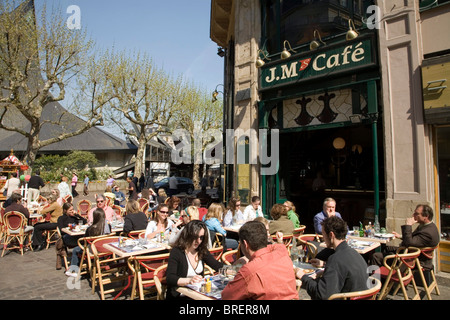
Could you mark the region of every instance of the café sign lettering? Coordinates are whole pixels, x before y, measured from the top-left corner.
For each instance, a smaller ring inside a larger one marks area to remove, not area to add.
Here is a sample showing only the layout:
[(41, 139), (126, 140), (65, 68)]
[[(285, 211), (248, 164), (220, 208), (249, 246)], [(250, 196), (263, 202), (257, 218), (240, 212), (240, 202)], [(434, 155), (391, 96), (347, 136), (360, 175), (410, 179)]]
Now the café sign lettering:
[(278, 85), (302, 81), (326, 75), (330, 75), (351, 69), (366, 66), (373, 64), (373, 60), (371, 48), (371, 40), (367, 39), (342, 46), (323, 52), (317, 52), (315, 54), (292, 60), (286, 63), (265, 66), (261, 70), (261, 88), (263, 89)]

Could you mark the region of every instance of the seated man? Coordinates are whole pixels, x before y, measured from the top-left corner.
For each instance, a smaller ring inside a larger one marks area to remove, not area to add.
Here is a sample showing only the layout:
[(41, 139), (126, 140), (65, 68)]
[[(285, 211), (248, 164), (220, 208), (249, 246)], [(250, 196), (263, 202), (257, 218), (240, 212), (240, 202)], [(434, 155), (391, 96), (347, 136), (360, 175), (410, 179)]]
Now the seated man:
[(227, 300), (261, 299), (270, 300), (287, 300), (298, 299), (298, 293), (296, 289), (296, 281), (294, 273), (292, 269), (292, 263), (287, 250), (283, 244), (272, 244), (268, 245), (266, 227), (262, 222), (256, 221), (248, 221), (239, 229), (239, 236), (241, 243), (241, 249), (244, 254), (250, 261), (242, 266), (234, 279), (225, 288), (222, 293), (222, 299)]
[(115, 185), (112, 192), (114, 193), (115, 197), (114, 204), (123, 207), (125, 206), (121, 203), (124, 201), (125, 201), (125, 196), (123, 192), (121, 191), (120, 190), (119, 186)]
[[(426, 247), (434, 247), (438, 245), (440, 240), (439, 232), (436, 225), (432, 222), (433, 216), (433, 211), (431, 207), (427, 205), (418, 205), (415, 210), (412, 216), (406, 219), (406, 224), (401, 226), (402, 232), (402, 236), (395, 232), (393, 232), (396, 238), (402, 238), (401, 246), (409, 247), (410, 246), (421, 248)], [(386, 255), (394, 254), (398, 247), (394, 246), (386, 246), (382, 252), (377, 252), (373, 254), (370, 260), (370, 264), (381, 266), (383, 265), (383, 260)], [(433, 267), (432, 260), (428, 259), (422, 255), (420, 255), (419, 260), (423, 268), (430, 270)], [(412, 225), (419, 222), (419, 225), (413, 233), (412, 229)]]
[(367, 284), (368, 276), (366, 263), (360, 254), (349, 246), (345, 240), (347, 232), (347, 224), (340, 218), (335, 216), (325, 219), (322, 223), (322, 234), (327, 247), (335, 250), (334, 254), (330, 255), (322, 273), (316, 273), (312, 275), (305, 274), (301, 269), (297, 269), (296, 275), (302, 282), (302, 286), (308, 293), (312, 299), (326, 300), (333, 294), (338, 293), (358, 291), (368, 289)]
[(118, 220), (122, 220), (122, 219), (120, 215), (116, 215), (116, 213), (111, 207), (106, 205), (106, 197), (103, 195), (97, 195), (96, 198), (96, 202), (97, 206), (92, 208), (88, 213), (88, 223), (91, 224), (93, 223), (93, 213), (95, 209), (99, 208), (104, 209), (106, 222), (111, 223), (113, 220), (114, 214)]
[(11, 199), (11, 204), (6, 207), (5, 209), (5, 213), (13, 211), (16, 211), (22, 213), (28, 220), (30, 216), (28, 209), (21, 204), (22, 196), (19, 192), (14, 191), (9, 199)]
[(321, 224), (325, 219), (330, 217), (332, 216), (336, 216), (340, 218), (342, 218), (340, 214), (340, 213), (335, 211), (336, 207), (336, 201), (332, 198), (326, 198), (324, 201), (323, 206), (323, 210), (315, 215), (313, 220), (314, 224), (315, 233), (320, 234), (322, 234), (322, 228)]

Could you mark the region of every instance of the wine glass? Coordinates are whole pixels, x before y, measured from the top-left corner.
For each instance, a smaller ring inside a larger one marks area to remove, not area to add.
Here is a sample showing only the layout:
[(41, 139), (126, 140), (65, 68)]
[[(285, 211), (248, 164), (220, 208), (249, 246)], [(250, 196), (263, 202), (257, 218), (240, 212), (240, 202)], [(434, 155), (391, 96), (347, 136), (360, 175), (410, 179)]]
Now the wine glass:
[(303, 248), (299, 247), (298, 254), (300, 264), (301, 263), (305, 262), (304, 261), (305, 256), (305, 252)]

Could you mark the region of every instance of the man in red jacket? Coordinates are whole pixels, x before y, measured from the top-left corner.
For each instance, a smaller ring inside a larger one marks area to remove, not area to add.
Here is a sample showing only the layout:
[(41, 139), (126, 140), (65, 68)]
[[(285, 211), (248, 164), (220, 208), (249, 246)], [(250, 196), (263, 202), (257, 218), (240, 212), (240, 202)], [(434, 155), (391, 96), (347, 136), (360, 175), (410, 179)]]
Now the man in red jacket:
[(241, 243), (241, 248), (244, 254), (250, 261), (243, 265), (235, 277), (225, 288), (222, 292), (222, 300), (286, 300), (299, 299), (296, 287), (296, 280), (293, 265), (286, 248), (283, 244), (267, 244), (267, 230), (263, 223), (256, 221), (249, 221), (242, 226), (239, 231), (239, 236)]

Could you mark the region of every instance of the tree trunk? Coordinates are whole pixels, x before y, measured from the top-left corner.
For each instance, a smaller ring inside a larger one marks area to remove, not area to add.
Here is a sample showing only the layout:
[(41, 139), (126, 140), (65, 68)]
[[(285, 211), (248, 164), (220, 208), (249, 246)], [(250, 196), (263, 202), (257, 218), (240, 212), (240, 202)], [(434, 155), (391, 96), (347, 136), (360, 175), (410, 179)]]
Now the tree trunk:
[(144, 162), (145, 147), (146, 149), (146, 142), (145, 135), (141, 135), (139, 139), (139, 143), (137, 152), (136, 156), (135, 169), (134, 175), (139, 178), (141, 174), (145, 172), (144, 165), (143, 160)]
[(36, 129), (32, 127), (30, 131), (31, 136), (28, 137), (27, 148), (27, 150), (23, 159), (23, 163), (29, 166), (29, 170), (26, 170), (26, 174), (30, 174), (31, 173), (31, 169), (37, 156), (39, 150), (41, 146), (40, 144), (39, 135), (39, 131)]
[(195, 189), (200, 189), (200, 178), (199, 173), (200, 165), (196, 163), (194, 163), (193, 168), (193, 182)]

